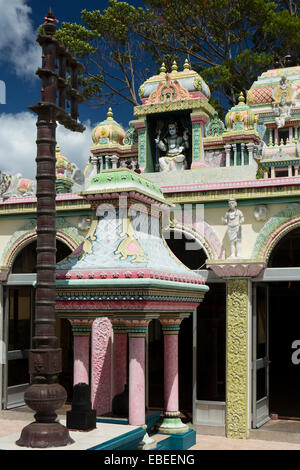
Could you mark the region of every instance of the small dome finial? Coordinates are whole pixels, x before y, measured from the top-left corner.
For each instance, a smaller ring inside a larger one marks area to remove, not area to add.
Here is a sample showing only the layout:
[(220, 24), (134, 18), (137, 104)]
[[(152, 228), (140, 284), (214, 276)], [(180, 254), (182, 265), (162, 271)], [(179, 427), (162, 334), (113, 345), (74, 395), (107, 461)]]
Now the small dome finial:
[(176, 72), (178, 69), (178, 67), (176, 62), (174, 59), (172, 66), (172, 72)]
[(57, 143), (56, 149), (56, 153), (59, 154), (60, 154), (60, 147)]
[(245, 98), (243, 92), (241, 92), (238, 99), (239, 100), (239, 104), (245, 103)]
[(107, 120), (113, 120), (113, 114), (112, 109), (113, 108), (109, 107), (107, 115)]
[(165, 74), (167, 70), (166, 71), (165, 63), (163, 62), (161, 67), (160, 70), (160, 74)]
[(191, 68), (188, 60), (186, 57), (184, 65), (184, 70), (190, 70)]

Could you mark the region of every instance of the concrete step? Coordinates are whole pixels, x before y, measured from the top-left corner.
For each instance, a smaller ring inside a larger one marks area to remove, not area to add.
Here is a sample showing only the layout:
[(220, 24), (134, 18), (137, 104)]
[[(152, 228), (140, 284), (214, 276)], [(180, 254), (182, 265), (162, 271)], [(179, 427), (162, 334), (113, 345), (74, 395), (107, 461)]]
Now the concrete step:
[(255, 430), (250, 430), (249, 439), (257, 439), (270, 441), (283, 442), (295, 443), (300, 444), (300, 421), (276, 420), (271, 420), (260, 428)]

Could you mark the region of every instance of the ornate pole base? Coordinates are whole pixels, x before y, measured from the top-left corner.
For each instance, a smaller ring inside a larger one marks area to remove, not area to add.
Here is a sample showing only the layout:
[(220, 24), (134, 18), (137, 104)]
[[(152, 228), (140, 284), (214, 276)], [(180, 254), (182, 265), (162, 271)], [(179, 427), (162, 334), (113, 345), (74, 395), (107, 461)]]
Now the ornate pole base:
[(189, 429), (189, 427), (183, 423), (182, 422), (180, 418), (180, 412), (165, 412), (164, 415), (162, 424), (161, 424), (156, 432), (169, 434), (186, 433)]
[(25, 403), (32, 409), (37, 412), (35, 416), (36, 421), (30, 424), (23, 429), (20, 438), (15, 444), (22, 447), (40, 448), (61, 447), (74, 443), (70, 436), (68, 429), (56, 420), (57, 416), (55, 410), (63, 406), (66, 400), (66, 391), (61, 385), (54, 383), (52, 384), (32, 384), (26, 391), (24, 397)]
[(23, 428), (20, 439), (15, 443), (21, 447), (41, 448), (60, 447), (64, 447), (75, 442), (70, 438), (69, 433), (67, 428), (58, 422), (43, 424), (45, 423), (40, 423), (34, 422)]

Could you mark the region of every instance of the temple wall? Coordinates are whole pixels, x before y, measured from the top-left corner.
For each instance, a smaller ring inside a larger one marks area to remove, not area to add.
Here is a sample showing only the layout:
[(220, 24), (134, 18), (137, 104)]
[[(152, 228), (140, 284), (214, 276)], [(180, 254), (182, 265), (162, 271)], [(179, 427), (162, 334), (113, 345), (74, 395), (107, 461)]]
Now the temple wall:
[[(258, 204), (254, 204), (250, 206), (243, 206), (238, 204), (238, 209), (240, 209), (244, 215), (245, 221), (242, 226), (242, 238), (241, 257), (247, 259), (251, 259), (253, 250), (259, 233), (263, 228), (265, 223), (270, 219), (275, 217), (277, 213), (287, 207), (287, 204), (268, 204), (268, 208), (269, 212), (268, 217), (265, 221), (257, 221), (255, 218), (253, 213), (255, 208)], [(227, 210), (226, 206), (219, 208), (205, 208), (204, 216), (207, 223), (212, 227), (226, 251), (226, 257), (229, 256), (230, 248), (227, 232), (227, 226), (222, 223), (222, 217), (224, 217)]]

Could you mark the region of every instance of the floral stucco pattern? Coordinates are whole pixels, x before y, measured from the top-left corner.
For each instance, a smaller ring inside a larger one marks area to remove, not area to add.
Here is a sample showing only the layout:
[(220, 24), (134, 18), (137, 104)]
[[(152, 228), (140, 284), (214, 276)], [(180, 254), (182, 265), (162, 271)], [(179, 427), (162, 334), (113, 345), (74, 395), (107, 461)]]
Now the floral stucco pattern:
[(226, 366), (226, 436), (232, 438), (248, 438), (248, 337), (248, 279), (231, 279), (227, 281), (227, 343)]

